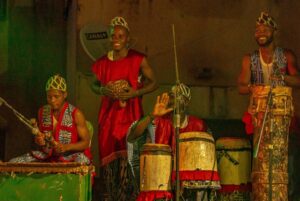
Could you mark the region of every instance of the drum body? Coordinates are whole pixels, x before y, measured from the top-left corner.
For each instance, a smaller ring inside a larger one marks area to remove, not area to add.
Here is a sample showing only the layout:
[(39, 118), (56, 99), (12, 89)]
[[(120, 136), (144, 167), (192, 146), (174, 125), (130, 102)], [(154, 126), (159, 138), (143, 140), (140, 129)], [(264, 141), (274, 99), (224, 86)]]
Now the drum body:
[[(271, 106), (270, 111), (273, 115), (288, 116), (293, 116), (293, 112), (294, 110), (292, 100), (292, 89), (289, 87), (279, 87), (279, 86), (272, 89), (272, 108)], [(250, 104), (248, 110), (249, 114), (256, 114), (260, 112), (265, 112), (266, 110), (267, 105), (268, 101), (268, 95), (270, 90), (270, 86), (255, 86), (257, 87), (253, 87), (252, 96), (251, 94), (250, 100)]]
[(141, 152), (140, 159), (140, 192), (155, 191), (171, 191), (171, 163), (172, 165), (171, 149), (169, 145), (161, 144), (156, 144), (146, 143), (143, 147)]
[[(198, 189), (205, 188), (218, 189), (220, 188), (219, 177), (217, 170), (217, 165), (215, 149), (215, 145), (213, 137), (209, 134), (204, 132), (186, 132), (180, 134), (179, 139), (179, 159), (180, 157), (179, 166), (179, 175), (182, 187), (192, 189)], [(174, 171), (176, 169), (174, 164)]]
[(76, 163), (0, 163), (0, 187), (1, 200), (6, 201), (15, 201), (19, 200), (26, 201), (38, 200), (42, 201), (57, 200), (67, 200), (90, 201), (92, 200), (92, 191), (91, 174), (94, 170), (94, 166), (87, 166)]
[(218, 193), (219, 201), (249, 201), (250, 199), (251, 183), (250, 185), (251, 176), (251, 146), (249, 140), (241, 138), (236, 138), (222, 137), (224, 138), (219, 138), (216, 142), (217, 155), (218, 161), (218, 168), (221, 180), (220, 181), (222, 188)]
[[(289, 87), (276, 87), (272, 89), (272, 96), (264, 127), (262, 129), (264, 117), (268, 101), (268, 96), (270, 89), (269, 87), (258, 86), (254, 88), (249, 107), (249, 111), (252, 116), (252, 121), (255, 127), (253, 141), (254, 149), (258, 153), (256, 158), (253, 158), (252, 177), (252, 187), (253, 201), (266, 201), (270, 200), (275, 201), (288, 200), (288, 142), (289, 128), (294, 109), (293, 110), (292, 97), (292, 89)], [(260, 131), (262, 130), (262, 136), (259, 141)], [(260, 140), (259, 147), (257, 145)]]

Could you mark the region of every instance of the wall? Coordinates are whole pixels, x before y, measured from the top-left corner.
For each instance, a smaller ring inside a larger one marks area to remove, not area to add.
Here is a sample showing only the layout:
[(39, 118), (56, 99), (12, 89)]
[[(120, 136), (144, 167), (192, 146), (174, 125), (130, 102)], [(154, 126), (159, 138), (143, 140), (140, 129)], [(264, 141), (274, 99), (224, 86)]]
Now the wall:
[[(186, 83), (191, 85), (220, 86), (235, 86), (236, 82), (236, 77), (239, 71), (242, 55), (252, 51), (256, 46), (253, 35), (256, 20), (261, 10), (268, 10), (277, 20), (280, 26), (280, 31), (278, 37), (278, 43), (283, 46), (291, 48), (295, 51), (296, 55), (300, 55), (300, 50), (297, 46), (294, 41), (297, 41), (300, 30), (291, 24), (296, 23), (296, 19), (291, 16), (296, 9), (300, 4), (296, 1), (230, 0), (232, 1), (219, 0), (211, 2), (204, 0), (181, 1), (177, 0), (163, 0), (159, 1), (143, 0), (103, 0), (99, 1), (93, 0), (86, 1), (78, 0), (78, 14), (77, 25), (79, 30), (88, 23), (97, 22), (107, 25), (112, 17), (119, 15), (125, 17), (129, 24), (135, 48), (147, 54), (152, 65), (158, 73), (158, 78), (161, 83), (173, 83), (175, 78), (172, 31), (171, 24), (175, 25), (176, 42), (178, 62), (181, 80)], [(79, 58), (80, 68), (88, 71), (90, 63), (80, 62), (80, 60), (85, 61), (85, 53), (79, 51), (79, 55), (83, 58)], [(205, 76), (205, 72), (211, 72), (212, 76)], [(291, 11), (287, 16), (285, 10)]]
[[(6, 22), (0, 22), (0, 92), (0, 96), (18, 111), (28, 118), (37, 117), (37, 110), (41, 105), (46, 103), (46, 99), (44, 87), (45, 83), (49, 76), (55, 73), (59, 73), (65, 76), (66, 68), (65, 64), (66, 58), (65, 38), (66, 36), (66, 22), (64, 18), (64, 2), (60, 0), (47, 0), (43, 1), (21, 0), (8, 0), (8, 13)], [(32, 136), (29, 129), (17, 119), (11, 110), (3, 106), (0, 109), (0, 115), (7, 123), (6, 131), (7, 135), (5, 144), (7, 148), (5, 155), (5, 160), (29, 151), (32, 145)]]
[[(80, 83), (76, 85), (78, 95), (77, 101), (88, 115), (95, 127), (99, 104), (99, 98), (84, 89), (89, 87), (88, 82), (91, 78), (90, 68), (93, 61), (86, 53), (80, 42), (79, 36), (80, 30), (88, 24), (103, 26), (108, 25), (113, 16), (123, 16), (128, 21), (131, 32), (132, 44), (133, 48), (147, 54), (149, 62), (154, 69), (160, 85), (158, 90), (144, 97), (144, 108), (146, 113), (150, 111), (157, 95), (166, 90), (175, 83), (175, 68), (174, 47), (172, 31), (172, 24), (174, 24), (178, 66), (181, 81), (191, 86), (193, 98), (190, 107), (190, 113), (206, 119), (240, 119), (248, 106), (248, 96), (239, 95), (236, 86), (236, 80), (240, 70), (243, 55), (253, 51), (257, 46), (254, 39), (255, 20), (264, 9), (277, 19), (280, 29), (277, 35), (277, 43), (282, 46), (291, 48), (296, 55), (300, 55), (300, 47), (297, 42), (300, 38), (300, 28), (296, 26), (297, 22), (297, 10), (300, 6), (300, 2), (295, 0), (283, 1), (253, 0), (218, 0), (214, 1), (198, 0), (183, 1), (175, 0), (162, 0), (158, 1), (148, 0), (78, 0), (77, 7), (77, 67)], [(295, 90), (293, 100), (299, 100), (300, 90)], [(300, 104), (296, 102), (296, 115), (300, 115)], [(97, 136), (93, 136), (96, 141)]]

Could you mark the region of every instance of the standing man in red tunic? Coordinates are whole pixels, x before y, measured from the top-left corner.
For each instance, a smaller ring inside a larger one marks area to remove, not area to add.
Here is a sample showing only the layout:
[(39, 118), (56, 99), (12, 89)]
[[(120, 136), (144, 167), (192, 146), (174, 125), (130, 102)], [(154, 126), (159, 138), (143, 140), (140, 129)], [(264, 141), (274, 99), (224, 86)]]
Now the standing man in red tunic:
[(123, 17), (116, 17), (111, 21), (109, 33), (112, 45), (112, 50), (106, 55), (97, 60), (92, 67), (92, 71), (95, 75), (97, 79), (92, 86), (92, 90), (97, 94), (101, 95), (102, 97), (98, 123), (99, 123), (98, 132), (100, 163), (104, 173), (104, 177), (109, 195), (111, 201), (127, 201), (133, 199), (133, 189), (132, 182), (128, 179), (130, 175), (130, 169), (128, 166), (126, 144), (126, 136), (129, 126), (135, 121), (142, 117), (143, 113), (142, 108), (142, 95), (153, 91), (156, 87), (156, 80), (152, 69), (148, 63), (145, 55), (129, 48), (129, 28), (127, 23)]

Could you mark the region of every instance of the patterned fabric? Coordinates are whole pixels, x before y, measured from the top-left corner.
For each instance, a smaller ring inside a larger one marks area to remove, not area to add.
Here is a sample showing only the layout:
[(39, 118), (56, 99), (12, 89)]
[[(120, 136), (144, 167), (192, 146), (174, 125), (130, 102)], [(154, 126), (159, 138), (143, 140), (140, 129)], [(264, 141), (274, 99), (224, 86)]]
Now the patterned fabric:
[[(263, 78), (263, 74), (262, 65), (260, 61), (260, 55), (258, 50), (257, 50), (253, 53), (252, 53), (250, 58), (251, 60), (251, 84), (261, 85), (265, 83)], [(286, 75), (287, 73), (287, 60), (284, 54), (284, 49), (278, 47), (275, 49), (274, 56), (274, 60), (272, 68), (272, 74), (277, 76), (282, 75)], [(285, 85), (284, 81), (272, 81), (273, 86), (283, 86)]]
[(271, 27), (276, 30), (277, 29), (277, 25), (274, 19), (266, 12), (261, 12), (261, 13), (257, 20), (256, 21), (256, 25), (265, 25)]
[[(77, 129), (74, 120), (74, 115), (77, 109), (72, 105), (68, 103), (65, 103), (61, 112), (54, 133), (53, 131), (53, 116), (50, 105), (46, 105), (41, 108), (39, 117), (40, 127), (41, 132), (49, 132), (53, 132), (53, 133), (54, 140), (63, 144), (68, 144), (77, 142), (78, 138)], [(85, 154), (81, 153), (65, 153), (62, 155), (54, 158), (59, 161), (78, 161), (82, 160), (83, 164), (84, 163), (90, 164), (90, 153), (89, 149), (85, 150)]]
[(65, 79), (59, 75), (55, 75), (51, 77), (47, 80), (46, 87), (45, 86), (46, 91), (51, 90), (49, 89), (54, 89), (59, 90), (65, 92), (67, 91), (67, 87)]
[(39, 162), (40, 160), (35, 157), (31, 156), (33, 155), (29, 153), (26, 153), (26, 154), (13, 158), (10, 160), (9, 161), (9, 162), (18, 163), (33, 162)]
[[(252, 187), (253, 201), (268, 201), (271, 196), (273, 201), (279, 201), (288, 200), (288, 148), (289, 128), (291, 121), (291, 114), (283, 114), (275, 113), (273, 109), (271, 112), (267, 114), (264, 127), (263, 127), (264, 112), (259, 111), (252, 114), (252, 121), (255, 127), (253, 140), (254, 150), (258, 150), (257, 158), (253, 158), (252, 175)], [(274, 99), (270, 108), (277, 108), (274, 106), (280, 106)], [(279, 103), (281, 104), (288, 105), (286, 100), (281, 97)], [(261, 140), (260, 137), (260, 132), (263, 128)], [(256, 148), (259, 141), (259, 149)], [(272, 175), (268, 176), (270, 172)]]
[(128, 164), (127, 158), (119, 158), (104, 166), (103, 165), (104, 177), (107, 191), (109, 194), (108, 200), (106, 201), (133, 201), (137, 198), (135, 193), (137, 188), (136, 183), (134, 183), (133, 176), (132, 176), (130, 168)]
[[(46, 105), (41, 108), (39, 112), (39, 124), (40, 122), (39, 128), (42, 133), (46, 133), (51, 134), (55, 141), (64, 144), (68, 144), (77, 142), (78, 138), (77, 131), (74, 120), (74, 115), (76, 108), (72, 105), (66, 102), (63, 107), (62, 111), (59, 116), (58, 123), (56, 127), (55, 131), (53, 131), (53, 116), (50, 105)], [(43, 162), (41, 161), (62, 162), (78, 162), (84, 164), (91, 164), (91, 154), (89, 148), (82, 152), (75, 152), (77, 153), (71, 152), (65, 153), (61, 155), (56, 155), (51, 147), (44, 147), (40, 150), (34, 151), (13, 159), (10, 161), (21, 162), (32, 162), (36, 161)]]

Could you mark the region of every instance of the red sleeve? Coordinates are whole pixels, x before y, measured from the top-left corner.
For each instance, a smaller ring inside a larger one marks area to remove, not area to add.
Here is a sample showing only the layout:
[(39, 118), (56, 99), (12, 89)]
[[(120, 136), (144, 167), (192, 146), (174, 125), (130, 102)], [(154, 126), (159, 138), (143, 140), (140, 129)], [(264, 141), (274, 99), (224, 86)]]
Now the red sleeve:
[(43, 107), (39, 108), (38, 113), (38, 121), (37, 119), (38, 123), (38, 126), (40, 131), (43, 132), (42, 129), (42, 114), (43, 108), (41, 108)]
[(103, 70), (103, 67), (101, 66), (104, 66), (105, 62), (108, 60), (107, 55), (105, 55), (100, 58), (92, 65), (91, 70), (96, 76), (99, 81), (101, 82), (101, 78), (103, 73), (102, 74)]
[(202, 132), (206, 132), (207, 130), (207, 126), (205, 122), (201, 119), (194, 116), (189, 116), (188, 125), (186, 128), (180, 129), (180, 133), (187, 132), (197, 131)]
[(254, 132), (254, 127), (252, 123), (252, 118), (250, 113), (249, 112), (245, 112), (243, 116), (242, 120), (245, 125), (245, 129), (247, 134), (250, 135), (252, 135)]

